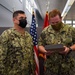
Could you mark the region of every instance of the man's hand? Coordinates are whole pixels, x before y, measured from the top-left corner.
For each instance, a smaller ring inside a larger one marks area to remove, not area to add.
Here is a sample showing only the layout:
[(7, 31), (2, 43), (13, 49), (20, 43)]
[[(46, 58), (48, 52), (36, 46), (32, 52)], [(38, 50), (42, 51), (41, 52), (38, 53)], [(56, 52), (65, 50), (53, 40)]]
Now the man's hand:
[(58, 53), (64, 54), (66, 54), (70, 51), (69, 47), (65, 46), (64, 45), (65, 50)]
[(70, 48), (65, 46), (63, 47), (65, 48), (64, 53), (67, 54), (70, 50)]

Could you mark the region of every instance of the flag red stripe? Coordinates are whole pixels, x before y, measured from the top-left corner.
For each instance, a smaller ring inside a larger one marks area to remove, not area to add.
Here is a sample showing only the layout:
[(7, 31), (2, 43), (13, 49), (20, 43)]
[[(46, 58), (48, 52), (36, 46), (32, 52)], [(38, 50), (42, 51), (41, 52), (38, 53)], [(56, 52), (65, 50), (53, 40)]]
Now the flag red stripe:
[(36, 46), (34, 46), (34, 50), (35, 50), (37, 57), (38, 55), (38, 50)]
[(39, 75), (39, 66), (38, 55), (38, 51), (37, 46), (34, 46), (34, 51), (35, 57), (36, 69), (35, 71), (36, 75)]

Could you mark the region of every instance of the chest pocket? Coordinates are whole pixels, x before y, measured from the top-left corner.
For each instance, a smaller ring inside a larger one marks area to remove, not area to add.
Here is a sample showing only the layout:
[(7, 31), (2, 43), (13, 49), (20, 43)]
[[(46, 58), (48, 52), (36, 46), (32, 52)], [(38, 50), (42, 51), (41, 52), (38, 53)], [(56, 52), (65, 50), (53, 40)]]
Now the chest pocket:
[(59, 34), (61, 34), (61, 40), (63, 44), (68, 46), (69, 44), (69, 47), (72, 43), (72, 36), (70, 31), (65, 32), (67, 31), (65, 31)]
[(72, 37), (70, 33), (71, 32), (62, 31), (64, 32), (58, 33), (54, 33), (56, 34), (52, 33), (46, 34), (46, 39), (45, 37), (46, 44), (60, 44), (67, 45), (67, 46), (72, 44)]

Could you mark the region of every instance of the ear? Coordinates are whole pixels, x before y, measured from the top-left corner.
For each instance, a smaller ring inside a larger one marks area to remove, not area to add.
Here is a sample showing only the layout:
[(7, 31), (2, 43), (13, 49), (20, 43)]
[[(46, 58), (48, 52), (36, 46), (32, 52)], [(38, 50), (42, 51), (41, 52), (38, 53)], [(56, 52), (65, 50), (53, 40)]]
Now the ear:
[(15, 18), (13, 18), (13, 21), (15, 21)]
[(62, 17), (60, 19), (62, 22)]
[(16, 22), (16, 18), (14, 16), (13, 21), (14, 22)]
[(61, 19), (62, 21), (62, 16)]

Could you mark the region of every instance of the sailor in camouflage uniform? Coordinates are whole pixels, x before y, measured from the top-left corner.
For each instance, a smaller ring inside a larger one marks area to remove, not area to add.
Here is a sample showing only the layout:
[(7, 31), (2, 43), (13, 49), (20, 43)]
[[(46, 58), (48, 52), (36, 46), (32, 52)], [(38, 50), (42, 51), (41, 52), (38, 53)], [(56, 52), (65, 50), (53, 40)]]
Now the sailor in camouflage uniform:
[(75, 30), (72, 26), (65, 24), (63, 24), (61, 20), (61, 16), (60, 12), (56, 9), (55, 9), (49, 13), (49, 17), (50, 23), (52, 25), (50, 25), (44, 29), (40, 35), (39, 42), (39, 44), (38, 42), (40, 52), (45, 53), (47, 53), (47, 51), (46, 51), (44, 46), (46, 45), (59, 44), (63, 44), (65, 48), (66, 49), (62, 52), (51, 52), (50, 57), (49, 55), (45, 62), (45, 64), (46, 70), (44, 74), (47, 75), (75, 75), (75, 70), (74, 72), (75, 66), (75, 60), (72, 56), (71, 54), (67, 55), (70, 51), (71, 50), (75, 50), (75, 44), (74, 46), (75, 42)]
[(24, 12), (20, 10), (17, 10), (19, 11), (15, 11), (13, 14), (13, 17), (14, 27), (6, 30), (1, 34), (0, 39), (0, 75), (34, 75), (33, 72), (33, 47), (32, 38), (30, 34), (26, 31), (25, 30), (26, 24), (27, 26), (26, 16)]

